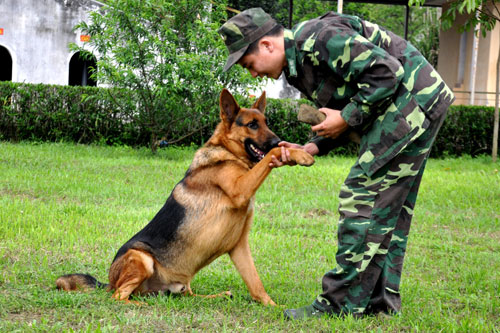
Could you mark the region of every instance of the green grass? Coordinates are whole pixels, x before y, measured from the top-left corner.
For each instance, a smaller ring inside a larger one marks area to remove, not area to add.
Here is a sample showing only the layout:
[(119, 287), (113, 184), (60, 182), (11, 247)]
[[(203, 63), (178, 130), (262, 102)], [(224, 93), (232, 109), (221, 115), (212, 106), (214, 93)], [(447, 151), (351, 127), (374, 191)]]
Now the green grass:
[(281, 314), (284, 308), (309, 304), (321, 290), (321, 276), (333, 267), (336, 248), (338, 190), (354, 159), (342, 157), (319, 158), (312, 168), (286, 167), (274, 170), (257, 194), (255, 219), (250, 242), (257, 268), (268, 293), (281, 307), (265, 307), (252, 301), (244, 284), (226, 255), (199, 272), (192, 283), (193, 291), (202, 294), (231, 290), (235, 299), (206, 299), (168, 296), (145, 298), (148, 306), (133, 306), (110, 300), (110, 295), (103, 290), (81, 293), (67, 293), (54, 290), (54, 281), (61, 274), (77, 272), (89, 273), (107, 283), (107, 271), (117, 249), (152, 218), (161, 207), (175, 184), (182, 178), (194, 153), (193, 149), (168, 148), (154, 156), (146, 149), (137, 150), (125, 147), (99, 147), (65, 144), (0, 143), (0, 331), (186, 331), (351, 331), (362, 332), (431, 331), (500, 332), (500, 163), (492, 164), (488, 157), (430, 160), (423, 180), (412, 226), (401, 287), (403, 304), (401, 316), (312, 320), (305, 323), (283, 321)]

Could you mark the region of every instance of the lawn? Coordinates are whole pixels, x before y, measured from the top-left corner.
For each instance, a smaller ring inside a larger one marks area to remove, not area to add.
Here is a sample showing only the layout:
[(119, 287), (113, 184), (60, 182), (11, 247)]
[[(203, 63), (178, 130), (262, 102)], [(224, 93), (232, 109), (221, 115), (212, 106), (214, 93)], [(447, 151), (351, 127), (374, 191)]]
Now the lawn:
[(188, 297), (163, 296), (143, 298), (146, 306), (128, 305), (111, 300), (105, 289), (83, 293), (67, 293), (55, 290), (54, 281), (59, 275), (78, 272), (89, 273), (106, 283), (109, 265), (119, 247), (150, 220), (161, 207), (175, 184), (182, 178), (190, 163), (195, 149), (167, 148), (154, 155), (146, 149), (58, 144), (0, 143), (0, 332), (16, 331), (118, 331), (122, 332), (185, 331), (354, 331), (358, 332), (435, 331), (500, 332), (500, 163), (493, 164), (488, 157), (430, 160), (423, 180), (410, 235), (402, 281), (402, 313), (396, 317), (377, 316), (355, 319), (351, 317), (292, 322), (282, 320), (282, 309), (309, 304), (321, 290), (321, 276), (333, 267), (336, 246), (338, 190), (354, 159), (346, 157), (322, 157), (311, 168), (287, 167), (274, 170), (257, 194), (255, 219), (250, 241), (257, 268), (268, 293), (280, 306), (266, 307), (252, 301), (244, 284), (227, 256), (221, 257), (198, 273), (192, 283), (193, 292), (207, 294), (230, 290), (234, 299), (203, 299)]

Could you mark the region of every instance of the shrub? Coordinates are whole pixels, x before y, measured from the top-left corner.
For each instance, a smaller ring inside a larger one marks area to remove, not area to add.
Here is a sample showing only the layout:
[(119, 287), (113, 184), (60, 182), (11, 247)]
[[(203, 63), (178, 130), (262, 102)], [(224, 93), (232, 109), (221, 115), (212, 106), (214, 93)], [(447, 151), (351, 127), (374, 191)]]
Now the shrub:
[(450, 107), (449, 112), (434, 144), (431, 156), (435, 157), (446, 156), (456, 156), (467, 155), (474, 156), (491, 153), (493, 137), (494, 111), (494, 107), (474, 106), (467, 106), (459, 105)]
[(120, 106), (116, 106), (112, 99), (108, 89), (89, 87), (78, 87), (2, 82), (0, 86), (0, 138), (17, 141), (22, 140), (53, 141), (67, 141), (80, 143), (135, 144), (148, 142), (149, 136), (148, 130), (137, 125), (134, 95), (124, 90), (112, 89), (113, 95), (120, 99)]
[[(0, 82), (0, 139), (4, 140), (67, 141), (80, 143), (119, 144), (134, 146), (150, 146), (151, 132), (141, 119), (143, 113), (137, 101), (137, 93), (127, 90), (90, 87), (78, 87)], [(492, 147), (493, 119), (494, 109), (490, 107), (474, 106), (452, 106), (435, 142), (432, 152), (432, 157), (489, 154)], [(270, 127), (282, 140), (299, 143), (306, 143), (313, 135), (309, 126), (298, 122), (297, 117), (298, 108), (301, 103), (311, 103), (305, 100), (268, 99), (266, 113)], [(205, 117), (200, 116), (199, 110), (185, 110), (183, 126), (169, 128), (173, 137), (179, 138), (178, 145), (201, 145), (209, 139), (219, 119), (218, 100), (213, 100), (211, 109), (204, 110)], [(353, 143), (337, 149), (331, 153), (352, 155), (356, 154), (357, 146)], [(235, 96), (241, 106), (250, 107), (253, 100), (239, 96)], [(195, 129), (204, 128), (189, 136), (189, 128)]]

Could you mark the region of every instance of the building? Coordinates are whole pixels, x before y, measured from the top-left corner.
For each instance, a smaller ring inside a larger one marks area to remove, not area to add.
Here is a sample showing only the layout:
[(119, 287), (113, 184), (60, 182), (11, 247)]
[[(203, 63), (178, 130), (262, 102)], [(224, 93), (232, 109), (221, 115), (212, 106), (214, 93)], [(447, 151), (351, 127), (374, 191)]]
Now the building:
[[(479, 34), (476, 38), (473, 31), (464, 32), (460, 32), (458, 27), (462, 25), (467, 20), (467, 15), (458, 15), (453, 28), (440, 32), (440, 40), (438, 64), (438, 70), (443, 78), (454, 91), (456, 98), (455, 104), (468, 105), (476, 105), (495, 106), (495, 99), (497, 72), (496, 68), (500, 50), (500, 25), (496, 24), (495, 28), (484, 37)], [(497, 12), (494, 3), (487, 3), (493, 13)], [(449, 5), (443, 4), (443, 10), (447, 9)]]
[(90, 38), (72, 30), (76, 24), (88, 19), (89, 12), (100, 8), (102, 4), (96, 1), (88, 0), (0, 0), (0, 80), (9, 80), (17, 82), (54, 84), (63, 85), (96, 85), (89, 77), (88, 67), (96, 64), (80, 59), (79, 54), (69, 50), (68, 45), (73, 42), (81, 45)]

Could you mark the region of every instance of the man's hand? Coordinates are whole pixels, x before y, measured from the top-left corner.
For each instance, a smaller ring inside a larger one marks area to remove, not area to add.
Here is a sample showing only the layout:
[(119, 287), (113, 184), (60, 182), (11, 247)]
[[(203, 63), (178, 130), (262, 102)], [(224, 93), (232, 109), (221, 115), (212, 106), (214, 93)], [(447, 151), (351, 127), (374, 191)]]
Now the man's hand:
[(274, 156), (271, 157), (273, 161), (268, 165), (272, 168), (279, 167), (286, 165), (296, 165), (296, 163), (290, 159), (290, 153), (288, 150), (289, 148), (294, 149), (300, 149), (305, 151), (311, 155), (316, 155), (319, 151), (317, 146), (313, 143), (309, 143), (303, 146), (298, 144), (286, 142), (287, 141), (283, 141), (278, 144), (281, 148), (281, 159), (278, 159)]
[(349, 126), (345, 120), (341, 116), (341, 111), (327, 108), (322, 108), (318, 110), (326, 115), (326, 119), (318, 125), (311, 127), (312, 131), (316, 132), (320, 136), (335, 139), (346, 130), (347, 130)]

